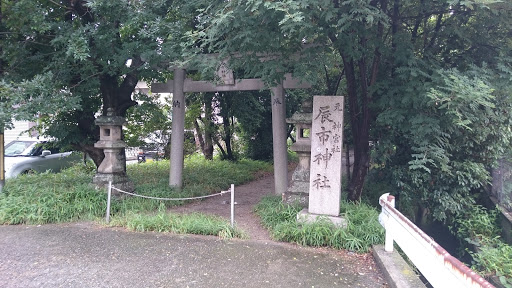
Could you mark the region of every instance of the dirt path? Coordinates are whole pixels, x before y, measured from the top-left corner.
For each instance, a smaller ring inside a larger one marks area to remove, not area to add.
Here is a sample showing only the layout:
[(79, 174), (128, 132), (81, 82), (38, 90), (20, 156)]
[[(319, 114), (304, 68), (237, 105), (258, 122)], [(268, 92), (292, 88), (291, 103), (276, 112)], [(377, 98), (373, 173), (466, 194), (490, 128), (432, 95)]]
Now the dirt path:
[[(252, 240), (261, 240), (266, 241), (271, 240), (269, 233), (260, 223), (260, 219), (254, 212), (255, 205), (260, 202), (261, 198), (266, 195), (270, 195), (274, 194), (274, 179), (273, 175), (268, 175), (259, 179), (240, 186), (235, 186), (235, 222), (237, 226), (247, 233)], [(220, 216), (230, 220), (230, 192), (223, 195), (209, 198), (182, 206), (174, 208), (170, 211), (177, 213), (183, 213), (198, 212)]]

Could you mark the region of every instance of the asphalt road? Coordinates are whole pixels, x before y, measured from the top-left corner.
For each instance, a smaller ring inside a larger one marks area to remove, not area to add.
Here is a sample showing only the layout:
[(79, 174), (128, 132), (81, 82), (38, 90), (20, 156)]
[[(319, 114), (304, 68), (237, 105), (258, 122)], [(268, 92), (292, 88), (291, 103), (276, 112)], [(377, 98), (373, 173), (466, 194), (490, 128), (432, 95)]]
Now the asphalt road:
[(347, 257), (346, 252), (307, 248), (281, 243), (243, 240), (222, 240), (216, 237), (184, 236), (170, 234), (129, 232), (123, 229), (106, 228), (93, 223), (74, 223), (69, 224), (34, 226), (0, 226), (0, 287), (181, 287), (383, 287), (387, 287), (379, 274), (371, 268), (361, 266), (356, 257)]

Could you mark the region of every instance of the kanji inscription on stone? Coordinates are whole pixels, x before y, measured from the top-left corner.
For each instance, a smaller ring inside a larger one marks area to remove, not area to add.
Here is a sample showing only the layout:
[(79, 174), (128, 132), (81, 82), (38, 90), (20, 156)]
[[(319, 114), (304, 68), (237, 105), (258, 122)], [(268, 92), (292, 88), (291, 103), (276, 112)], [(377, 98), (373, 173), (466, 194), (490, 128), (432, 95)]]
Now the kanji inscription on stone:
[(311, 154), (309, 204), (309, 213), (334, 216), (338, 216), (340, 211), (342, 163), (343, 123), (343, 103), (344, 97), (338, 96), (314, 96), (313, 101), (313, 119), (311, 135)]

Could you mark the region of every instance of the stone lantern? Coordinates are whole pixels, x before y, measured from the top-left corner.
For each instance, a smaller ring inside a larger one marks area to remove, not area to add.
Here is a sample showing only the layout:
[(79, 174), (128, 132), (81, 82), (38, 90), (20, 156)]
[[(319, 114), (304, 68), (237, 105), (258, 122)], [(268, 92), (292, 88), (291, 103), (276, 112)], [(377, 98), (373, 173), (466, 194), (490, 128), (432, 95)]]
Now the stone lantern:
[(108, 185), (109, 181), (117, 188), (129, 192), (134, 192), (134, 185), (129, 179), (126, 174), (126, 157), (123, 150), (126, 146), (125, 142), (122, 139), (122, 127), (126, 122), (124, 117), (118, 116), (114, 116), (111, 108), (109, 108), (106, 116), (99, 116), (94, 123), (100, 127), (100, 140), (94, 144), (95, 147), (103, 150), (105, 157), (97, 170), (97, 172), (93, 179), (93, 183), (98, 187), (103, 187)]
[(309, 99), (302, 103), (300, 111), (294, 113), (291, 118), (286, 119), (287, 123), (295, 124), (296, 134), (296, 142), (291, 146), (291, 150), (297, 153), (299, 160), (299, 162), (292, 175), (292, 178), (287, 190), (282, 196), (283, 202), (290, 203), (298, 203), (307, 208), (309, 200), (310, 163), (311, 155), (311, 141), (309, 133), (310, 133), (312, 125), (312, 103)]

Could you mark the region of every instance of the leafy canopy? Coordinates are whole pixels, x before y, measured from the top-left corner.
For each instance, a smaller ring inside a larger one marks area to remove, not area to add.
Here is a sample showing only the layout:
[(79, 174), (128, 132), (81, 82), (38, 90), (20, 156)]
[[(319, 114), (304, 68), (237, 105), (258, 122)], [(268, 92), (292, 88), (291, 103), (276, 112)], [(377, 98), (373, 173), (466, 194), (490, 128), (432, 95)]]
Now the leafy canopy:
[[(47, 134), (87, 150), (98, 137), (98, 131), (94, 123), (95, 115), (103, 109), (112, 108), (115, 114), (124, 116), (128, 108), (136, 104), (131, 97), (138, 80), (164, 79), (167, 64), (180, 59), (180, 36), (187, 25), (186, 14), (176, 13), (182, 7), (178, 1), (150, 1), (102, 0), (78, 1), (20, 0), (16, 1), (4, 0), (3, 4), (2, 39), (4, 71), (2, 89), (7, 95), (2, 103), (6, 122), (13, 116), (20, 119), (29, 119), (35, 115), (41, 118)], [(26, 109), (8, 110), (12, 102), (27, 104)], [(12, 93), (18, 91), (19, 97)]]

